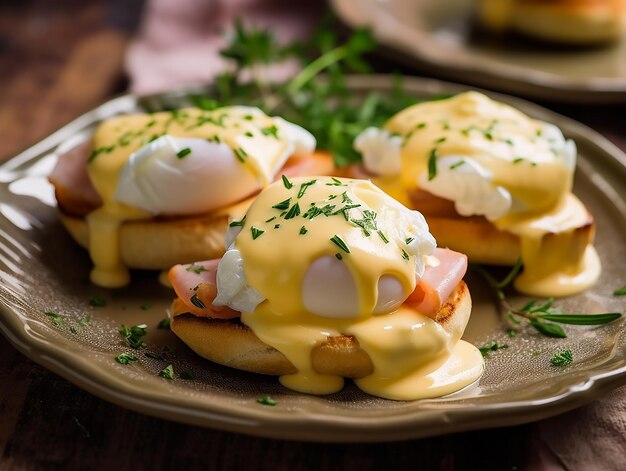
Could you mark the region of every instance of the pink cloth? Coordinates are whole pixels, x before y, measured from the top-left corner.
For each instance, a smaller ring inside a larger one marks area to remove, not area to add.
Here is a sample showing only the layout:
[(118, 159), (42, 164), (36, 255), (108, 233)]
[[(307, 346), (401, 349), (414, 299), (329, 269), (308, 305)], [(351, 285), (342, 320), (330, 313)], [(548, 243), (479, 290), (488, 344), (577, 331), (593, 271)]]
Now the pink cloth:
[[(131, 80), (130, 91), (141, 94), (158, 92), (178, 87), (209, 83), (213, 77), (227, 66), (227, 61), (220, 56), (218, 51), (228, 44), (224, 32), (231, 31), (236, 18), (241, 18), (244, 23), (271, 29), (280, 43), (308, 37), (314, 30), (324, 4), (316, 1), (246, 0), (148, 0), (139, 33), (129, 48), (126, 61), (126, 67)], [(269, 72), (271, 78), (279, 79), (293, 72), (293, 64), (275, 67)]]
[[(188, 85), (207, 83), (227, 65), (217, 52), (228, 43), (221, 33), (232, 29), (234, 19), (239, 17), (258, 26), (271, 28), (279, 40), (287, 41), (311, 35), (325, 2), (238, 0), (149, 0), (140, 33), (131, 46), (127, 58), (127, 69), (131, 79), (131, 91), (138, 93), (151, 93)], [(626, 470), (626, 386), (608, 394), (602, 399), (568, 413), (536, 423), (532, 428), (531, 445), (527, 451), (530, 460), (529, 469), (544, 471), (571, 470)], [(275, 78), (294, 71), (292, 67), (274, 69), (273, 74)]]

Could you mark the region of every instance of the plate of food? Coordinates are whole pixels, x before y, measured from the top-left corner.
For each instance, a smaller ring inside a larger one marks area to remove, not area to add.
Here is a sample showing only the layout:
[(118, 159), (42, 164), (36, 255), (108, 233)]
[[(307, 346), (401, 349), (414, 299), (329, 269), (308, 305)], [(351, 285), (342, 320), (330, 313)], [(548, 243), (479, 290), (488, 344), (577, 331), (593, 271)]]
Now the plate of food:
[(587, 127), (526, 102), (435, 80), (337, 73), (341, 57), (358, 66), (361, 53), (371, 45), (366, 35), (358, 35), (310, 63), (285, 84), (274, 88), (261, 81), (240, 85), (237, 75), (225, 74), (211, 87), (140, 97), (127, 94), (101, 105), (1, 166), (0, 329), (27, 356), (92, 393), (127, 408), (177, 421), (268, 437), (318, 441), (381, 441), (414, 438), (484, 427), (518, 424), (547, 417), (583, 404), (624, 383), (626, 375), (622, 293), (626, 278), (621, 262), (626, 218), (626, 203), (619, 189), (626, 173), (625, 155)]
[(335, 0), (330, 3), (337, 15), (351, 28), (370, 27), (378, 41), (409, 66), (447, 78), (549, 100), (606, 103), (623, 102), (626, 96), (626, 76), (624, 72), (626, 53), (626, 3), (620, 0), (589, 2), (562, 0), (558, 2), (481, 0), (410, 1), (400, 0), (385, 1), (365, 0), (354, 2), (347, 0)]

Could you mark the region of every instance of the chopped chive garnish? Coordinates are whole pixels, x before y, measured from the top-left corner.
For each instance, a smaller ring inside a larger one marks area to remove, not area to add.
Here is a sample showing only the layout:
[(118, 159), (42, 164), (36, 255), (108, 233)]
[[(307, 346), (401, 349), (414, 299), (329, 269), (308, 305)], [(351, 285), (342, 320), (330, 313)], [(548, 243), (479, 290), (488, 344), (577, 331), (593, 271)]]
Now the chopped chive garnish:
[(338, 260), (342, 260), (343, 258), (341, 254), (340, 253), (336, 253), (335, 256)]
[(308, 231), (305, 226), (302, 226), (300, 229), (299, 234), (301, 235), (305, 235)]
[(272, 125), (267, 127), (261, 128), (261, 130), (262, 134), (266, 136), (271, 136), (277, 139), (278, 139), (278, 128), (274, 125)]
[(300, 208), (298, 203), (296, 202), (289, 210), (287, 213), (284, 217), (286, 219), (291, 219), (299, 215), (300, 213)]
[(243, 134), (247, 137), (252, 137), (254, 136), (252, 132), (248, 131), (247, 131)]
[(493, 136), (491, 132), (488, 130), (487, 130), (483, 132), (484, 137), (488, 140), (491, 141), (493, 140)]
[(408, 261), (410, 258), (407, 252), (403, 249), (402, 250), (402, 257), (406, 260)]
[(316, 181), (315, 179), (301, 184), (300, 187), (297, 197), (297, 198), (301, 198), (305, 193), (309, 186), (310, 186), (316, 183), (317, 179)]
[(280, 228), (280, 224), (275, 224), (274, 227), (274, 229), (279, 229)]
[(347, 253), (351, 253), (348, 247), (344, 241), (343, 241), (339, 235), (335, 235), (329, 240), (332, 242), (336, 245), (342, 250)]
[(436, 140), (435, 141), (436, 144), (445, 142), (447, 139), (448, 138), (444, 136), (442, 137), (441, 137)]
[(253, 120), (253, 116), (251, 115), (245, 115), (243, 118), (246, 120), (250, 121)]
[(181, 149), (176, 155), (178, 159), (182, 159), (188, 155), (192, 152), (190, 148), (188, 147), (184, 147), (186, 148)]
[(509, 145), (514, 145), (514, 142), (510, 139), (505, 139), (504, 142)]
[(243, 149), (239, 147), (239, 148), (234, 149), (233, 151), (240, 162), (245, 162), (248, 156), (247, 152)]
[(430, 153), (429, 159), (428, 162), (428, 180), (430, 181), (436, 177), (437, 171), (437, 149), (433, 148)]
[(274, 216), (270, 218), (265, 221), (267, 223), (271, 222), (276, 219), (276, 216)]
[(277, 405), (277, 401), (273, 399), (268, 395), (264, 395), (257, 398), (257, 403), (267, 406), (272, 406), (272, 407)]
[(191, 303), (195, 306), (201, 309), (207, 308), (206, 307), (206, 305), (198, 298), (197, 294), (194, 294), (190, 299)]
[(246, 217), (245, 215), (241, 220), (237, 221), (233, 221), (228, 225), (231, 227), (243, 227), (245, 223)]
[(613, 295), (616, 296), (625, 296), (626, 294), (626, 286), (624, 286), (620, 288), (613, 291)]
[(406, 246), (407, 245), (409, 245), (414, 239), (413, 237), (409, 237), (405, 239)]
[(284, 185), (286, 189), (290, 189), (294, 186), (293, 185), (288, 179), (285, 175), (282, 175), (282, 180)]
[(388, 238), (385, 235), (382, 231), (378, 230), (377, 232), (378, 234), (385, 244), (388, 244), (389, 242)]
[(257, 227), (252, 226), (251, 228), (251, 232), (253, 240), (254, 240), (261, 236), (265, 231), (255, 228)]
[(288, 209), (290, 205), (291, 198), (289, 198), (285, 200), (272, 206), (272, 208), (282, 210)]
[(453, 170), (459, 167), (465, 163), (465, 161), (464, 160), (460, 160), (450, 165), (449, 169), (452, 170)]
[(514, 158), (512, 162), (513, 164), (517, 164), (525, 160), (525, 159), (521, 157), (516, 157), (518, 158)]
[(347, 185), (343, 183), (338, 179), (334, 177), (332, 177), (330, 178), (334, 181), (331, 183), (326, 183), (327, 186), (347, 186)]

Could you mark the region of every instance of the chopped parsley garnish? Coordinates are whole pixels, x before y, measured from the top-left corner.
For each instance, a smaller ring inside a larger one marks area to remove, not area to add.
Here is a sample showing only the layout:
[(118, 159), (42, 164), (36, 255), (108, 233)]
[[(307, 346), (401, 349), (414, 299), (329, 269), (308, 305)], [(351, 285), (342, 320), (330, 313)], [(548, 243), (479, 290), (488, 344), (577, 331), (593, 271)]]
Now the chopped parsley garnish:
[(191, 296), (190, 301), (192, 304), (200, 309), (202, 309), (206, 308), (206, 306), (203, 301), (198, 298), (197, 294), (193, 294), (195, 295)]
[(169, 364), (171, 365), (169, 365), (159, 372), (159, 376), (166, 379), (170, 380), (174, 380), (174, 372), (173, 365)]
[(56, 326), (60, 326), (63, 322), (63, 318), (59, 316), (59, 315), (52, 311), (46, 311), (44, 314), (50, 318), (52, 323)]
[(102, 307), (106, 306), (106, 300), (102, 298), (97, 296), (94, 296), (90, 298), (89, 303), (92, 307)]
[(265, 231), (263, 230), (261, 230), (253, 226), (251, 228), (252, 239), (255, 240), (262, 235)]
[(280, 224), (275, 224), (274, 227), (274, 229), (279, 229), (280, 228)]
[(91, 315), (85, 315), (79, 322), (79, 324), (82, 326), (87, 326), (91, 324), (92, 319)]
[(181, 149), (176, 155), (178, 159), (182, 159), (188, 155), (192, 152), (190, 148), (188, 147), (184, 147), (186, 148)]
[(266, 136), (271, 136), (277, 139), (278, 139), (278, 128), (274, 125), (272, 125), (267, 127), (261, 128), (261, 130), (262, 134)]
[(496, 342), (491, 342), (478, 349), (483, 357), (487, 357), (491, 352), (494, 352), (501, 349), (504, 349), (508, 348), (508, 344), (499, 344)]
[(430, 155), (428, 161), (428, 180), (430, 181), (436, 177), (437, 171), (437, 149), (433, 148), (430, 153)]
[(410, 258), (407, 252), (403, 249), (402, 250), (402, 257), (406, 260), (408, 261)]
[(570, 365), (573, 361), (573, 356), (572, 351), (568, 349), (556, 354), (550, 359), (550, 363), (554, 366), (562, 367)]
[(451, 170), (453, 170), (465, 164), (465, 162), (464, 160), (460, 160), (450, 165), (449, 168)]
[(170, 330), (171, 326), (170, 325), (170, 319), (168, 318), (164, 318), (159, 322), (158, 327), (159, 329)]
[(129, 328), (123, 324), (119, 329), (119, 333), (124, 337), (125, 337), (128, 343), (132, 348), (137, 349), (145, 346), (146, 345), (143, 341), (143, 337), (147, 334), (147, 325), (145, 324), (135, 325)]
[(238, 147), (233, 150), (238, 160), (243, 163), (244, 162), (245, 162), (248, 156), (247, 152), (242, 148)]
[(301, 235), (305, 235), (308, 231), (305, 226), (302, 226), (300, 229), (299, 234)]
[(347, 245), (341, 238), (339, 235), (335, 235), (329, 240), (332, 242), (336, 245), (342, 250), (347, 253), (351, 253)]
[(184, 371), (179, 374), (179, 377), (184, 380), (193, 380), (195, 377), (194, 372), (190, 370), (188, 371)]
[(270, 397), (269, 395), (263, 395), (257, 398), (257, 403), (267, 406), (276, 406), (278, 402)]
[(385, 244), (387, 244), (389, 243), (389, 239), (386, 236), (382, 231), (378, 230), (377, 232), (378, 234)]
[(289, 198), (276, 204), (272, 206), (272, 208), (280, 210), (285, 210), (289, 208), (291, 200), (291, 198)]
[(243, 227), (245, 223), (246, 217), (245, 215), (241, 220), (237, 221), (233, 221), (228, 225), (231, 227)]
[(293, 185), (288, 179), (285, 175), (282, 175), (282, 180), (284, 185), (286, 189), (290, 189), (294, 186)]
[(199, 274), (203, 272), (206, 272), (207, 270), (203, 265), (194, 262), (185, 269), (185, 271), (190, 272), (192, 272), (196, 274)]
[(125, 365), (129, 364), (131, 362), (137, 361), (138, 359), (139, 358), (134, 355), (125, 353), (123, 353), (116, 356), (115, 360), (120, 364)]
[(309, 186), (310, 186), (316, 183), (317, 180), (314, 179), (307, 182), (302, 183), (300, 186), (299, 192), (298, 193), (297, 198), (301, 198), (305, 193)]
[(616, 296), (625, 296), (626, 294), (626, 285), (622, 287), (613, 291), (613, 295)]
[(518, 331), (512, 328), (508, 328), (507, 330), (507, 334), (509, 338), (512, 338), (516, 336)]
[(299, 215), (300, 215), (300, 208), (298, 203), (296, 202), (289, 210), (285, 216), (284, 217), (286, 220), (291, 219)]

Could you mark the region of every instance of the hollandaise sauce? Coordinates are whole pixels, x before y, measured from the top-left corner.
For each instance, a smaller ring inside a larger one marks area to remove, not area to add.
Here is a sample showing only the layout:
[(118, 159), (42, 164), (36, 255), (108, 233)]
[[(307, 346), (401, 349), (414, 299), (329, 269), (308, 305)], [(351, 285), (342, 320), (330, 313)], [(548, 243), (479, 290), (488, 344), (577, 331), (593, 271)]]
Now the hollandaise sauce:
[[(149, 114), (123, 115), (105, 121), (97, 128), (93, 137), (93, 150), (88, 162), (89, 177), (102, 200), (102, 205), (87, 216), (89, 231), (89, 250), (94, 266), (91, 276), (93, 283), (106, 287), (119, 287), (129, 283), (129, 274), (121, 259), (120, 250), (120, 227), (125, 221), (150, 218), (156, 214), (120, 202), (115, 198), (121, 173), (132, 154), (164, 135), (182, 138), (197, 138), (216, 143), (224, 143), (232, 149), (232, 157), (254, 177), (258, 188), (272, 179), (271, 170), (281, 165), (290, 144), (279, 137), (274, 119), (253, 108), (233, 107), (207, 111), (194, 108)], [(176, 158), (183, 160), (191, 149), (181, 149)], [(172, 189), (162, 188), (164, 196)]]
[[(242, 313), (241, 320), (265, 343), (277, 349), (296, 367), (298, 373), (282, 376), (279, 381), (287, 387), (305, 393), (326, 394), (338, 391), (344, 386), (343, 377), (316, 373), (312, 363), (312, 351), (330, 337), (344, 335), (353, 336), (375, 366), (372, 373), (354, 381), (360, 389), (377, 396), (400, 400), (408, 400), (445, 395), (460, 390), (478, 379), (484, 370), (482, 356), (475, 347), (459, 339), (462, 332), (451, 334), (428, 316), (401, 304), (416, 287), (416, 272), (429, 259), (430, 234), (420, 214), (403, 207), (368, 181), (315, 177), (275, 183), (263, 191), (248, 211), (241, 231), (233, 244), (241, 254), (247, 284), (255, 288), (265, 299), (252, 311)], [(324, 288), (325, 279), (333, 279), (334, 289), (323, 288), (312, 297), (304, 291), (315, 288), (315, 283)], [(314, 273), (315, 262), (323, 259), (330, 260), (325, 273)], [(335, 310), (324, 296), (332, 296), (343, 308)], [(343, 269), (348, 276), (335, 278)], [(381, 284), (383, 277), (394, 282)]]
[[(600, 276), (600, 263), (593, 246), (593, 220), (580, 201), (571, 193), (575, 163), (575, 147), (573, 142), (565, 140), (556, 127), (530, 118), (510, 106), (496, 102), (477, 92), (466, 92), (447, 99), (417, 104), (402, 111), (390, 119), (384, 128), (404, 138), (400, 154), (402, 174), (373, 179), (377, 185), (403, 203), (410, 207), (410, 191), (417, 186), (454, 201), (456, 205), (480, 209), (470, 214), (487, 214), (493, 195), (508, 205), (504, 214), (490, 220), (499, 229), (513, 233), (520, 238), (524, 271), (515, 284), (519, 290), (532, 295), (563, 296), (577, 293), (591, 286)], [(463, 172), (468, 161), (482, 169), (472, 182), (461, 188), (454, 173)], [(456, 158), (452, 164), (442, 168), (437, 162), (448, 156)], [(492, 193), (479, 192), (478, 184)]]

